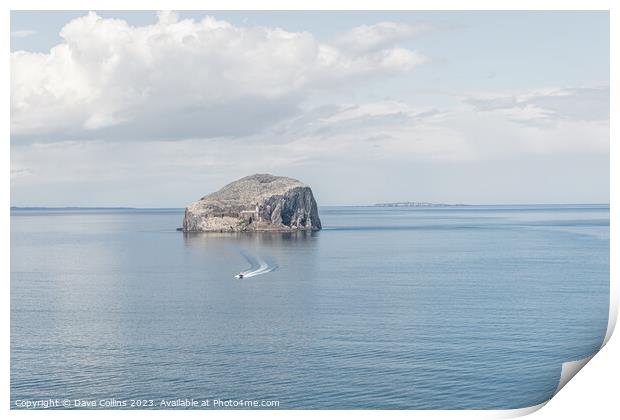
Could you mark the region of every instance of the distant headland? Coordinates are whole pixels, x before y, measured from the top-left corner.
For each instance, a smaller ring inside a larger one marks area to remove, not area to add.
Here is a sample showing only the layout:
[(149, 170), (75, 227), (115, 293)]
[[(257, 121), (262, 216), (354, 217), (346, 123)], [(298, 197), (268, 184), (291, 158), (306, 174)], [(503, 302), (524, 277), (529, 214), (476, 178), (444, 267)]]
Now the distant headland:
[(278, 231), (282, 232), (304, 230), (321, 230), (317, 204), (310, 187), (295, 179), (267, 174), (255, 174), (235, 181), (189, 205), (185, 210), (183, 225), (179, 230), (186, 232), (235, 232), (258, 231)]
[(455, 207), (470, 206), (467, 204), (450, 204), (442, 203), (420, 202), (412, 202), (406, 201), (408, 202), (397, 202), (377, 203), (371, 206), (376, 207)]
[(59, 211), (80, 210), (78, 211), (87, 210), (139, 210), (135, 207), (110, 207), (102, 206), (104, 207), (82, 206), (58, 206), (54, 207), (40, 206), (11, 206), (9, 210), (55, 210)]

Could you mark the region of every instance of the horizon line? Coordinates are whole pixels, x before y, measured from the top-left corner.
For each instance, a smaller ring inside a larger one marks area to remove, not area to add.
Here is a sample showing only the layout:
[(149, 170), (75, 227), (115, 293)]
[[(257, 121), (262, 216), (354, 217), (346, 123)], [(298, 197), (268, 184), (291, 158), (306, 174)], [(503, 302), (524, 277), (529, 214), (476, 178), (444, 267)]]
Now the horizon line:
[[(360, 204), (341, 204), (319, 205), (318, 207), (386, 207), (411, 208), (456, 207), (496, 206), (564, 206), (593, 205), (603, 205), (610, 206), (610, 202), (584, 202), (562, 203), (500, 203), (474, 204), (460, 203), (456, 204), (440, 203), (430, 203), (425, 205), (415, 206), (405, 206), (387, 205), (393, 202), (388, 202), (386, 203)], [(22, 209), (26, 210), (31, 209), (86, 209), (129, 210), (177, 210), (184, 209), (187, 207), (145, 207), (123, 206), (76, 206), (72, 205), (66, 206), (21, 206), (11, 205), (9, 209)], [(394, 202), (395, 204), (400, 202)]]

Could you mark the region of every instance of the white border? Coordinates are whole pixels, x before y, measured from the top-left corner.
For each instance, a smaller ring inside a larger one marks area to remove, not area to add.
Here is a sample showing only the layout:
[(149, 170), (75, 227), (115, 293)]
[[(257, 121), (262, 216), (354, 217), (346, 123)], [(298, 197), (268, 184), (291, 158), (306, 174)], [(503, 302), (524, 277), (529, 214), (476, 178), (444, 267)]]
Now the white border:
[[(416, 1), (384, 0), (380, 2), (329, 0), (302, 1), (266, 0), (259, 2), (247, 0), (212, 1), (184, 0), (155, 0), (143, 5), (130, 4), (125, 0), (92, 1), (59, 0), (52, 2), (40, 0), (6, 1), (7, 7), (2, 9), (3, 45), (6, 60), (1, 69), (5, 92), (9, 92), (10, 84), (9, 38), (10, 10), (132, 10), (136, 9), (215, 10), (413, 10), (611, 10), (611, 115), (619, 115), (617, 82), (619, 49), (618, 44), (620, 3), (609, 0), (592, 0), (588, 1), (568, 0), (559, 1), (549, 0), (496, 1), (488, 0), (420, 0)], [(2, 330), (5, 341), (2, 350), (2, 369), (5, 379), (2, 383), (0, 405), (11, 417), (28, 418), (43, 415), (53, 418), (106, 418), (110, 417), (127, 418), (151, 418), (182, 417), (201, 418), (215, 416), (222, 418), (249, 416), (260, 418), (313, 418), (317, 415), (342, 418), (373, 418), (386, 416), (392, 418), (410, 418), (414, 413), (416, 418), (502, 418), (527, 414), (545, 405), (518, 410), (462, 411), (293, 411), (193, 411), (189, 412), (169, 411), (71, 411), (43, 411), (9, 410), (9, 396), (10, 352), (9, 348), (10, 294), (9, 280), (10, 248), (9, 228), (10, 224), (10, 178), (8, 174), (10, 166), (10, 96), (4, 94), (1, 130), (5, 133), (0, 156), (4, 177), (1, 188), (5, 204), (2, 213), (2, 249), (0, 259), (3, 270), (2, 317)], [(611, 418), (619, 412), (615, 392), (617, 382), (619, 345), (616, 337), (582, 370), (579, 381), (573, 381), (548, 403), (548, 407), (534, 414), (535, 418), (581, 418), (595, 414), (595, 418)], [(610, 158), (611, 162), (611, 230), (610, 255), (611, 291), (610, 322), (605, 341), (609, 340), (617, 319), (618, 305), (617, 269), (618, 253), (618, 182), (618, 169), (619, 147), (611, 140)], [(617, 119), (611, 118), (611, 139), (617, 138)]]

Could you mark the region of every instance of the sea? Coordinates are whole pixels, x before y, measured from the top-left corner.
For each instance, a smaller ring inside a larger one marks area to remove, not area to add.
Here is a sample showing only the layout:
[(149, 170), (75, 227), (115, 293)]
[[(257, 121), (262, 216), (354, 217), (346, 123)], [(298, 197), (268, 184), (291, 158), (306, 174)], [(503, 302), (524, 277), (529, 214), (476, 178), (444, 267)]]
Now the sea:
[[(319, 207), (323, 231), (290, 233), (183, 233), (176, 230), (182, 223), (183, 209), (11, 209), (11, 356), (10, 377), (11, 409), (28, 408), (24, 401), (69, 401), (68, 409), (86, 402), (120, 401), (96, 408), (154, 409), (171, 407), (161, 401), (210, 401), (209, 408), (348, 409), (506, 409), (533, 406), (551, 398), (558, 384), (563, 363), (590, 356), (600, 348), (606, 332), (610, 301), (609, 205), (500, 205), (408, 208), (374, 207)], [(231, 403), (213, 407), (215, 401)]]

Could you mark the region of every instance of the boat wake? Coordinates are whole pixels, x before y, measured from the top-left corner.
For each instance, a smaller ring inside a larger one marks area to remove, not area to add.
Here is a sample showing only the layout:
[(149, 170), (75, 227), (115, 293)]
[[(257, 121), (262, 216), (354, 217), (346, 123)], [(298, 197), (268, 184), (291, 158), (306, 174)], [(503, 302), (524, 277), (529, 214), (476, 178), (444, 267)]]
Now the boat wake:
[(259, 257), (250, 255), (244, 252), (240, 252), (246, 259), (250, 263), (251, 267), (248, 269), (239, 273), (234, 277), (239, 279), (244, 278), (242, 279), (253, 277), (271, 272), (277, 269), (277, 265), (272, 263), (271, 264)]

